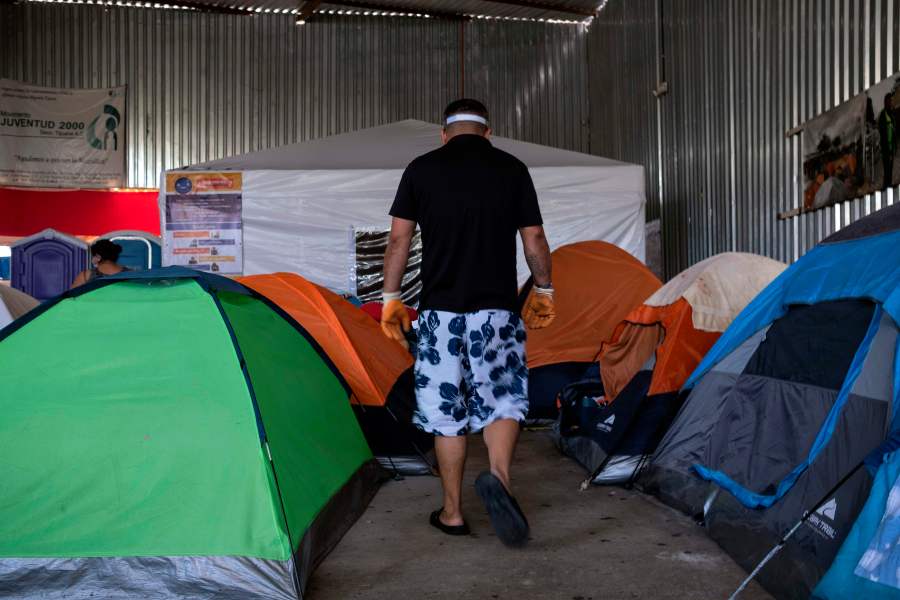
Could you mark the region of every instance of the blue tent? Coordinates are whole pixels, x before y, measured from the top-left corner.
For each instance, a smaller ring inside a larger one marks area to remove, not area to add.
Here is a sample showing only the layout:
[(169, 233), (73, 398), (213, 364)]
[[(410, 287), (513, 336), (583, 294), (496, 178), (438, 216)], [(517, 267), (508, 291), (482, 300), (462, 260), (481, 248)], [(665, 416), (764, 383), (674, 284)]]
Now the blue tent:
[(900, 452), (900, 431), (895, 431), (890, 439), (867, 459), (867, 466), (875, 470), (874, 481), (867, 501), (829, 569), (813, 592), (813, 598), (820, 600), (855, 600), (859, 598), (870, 600), (895, 600), (900, 597), (898, 582), (900, 562), (900, 532), (897, 528), (900, 524)]
[[(897, 428), (900, 375), (897, 328), (900, 321), (900, 204), (873, 214), (828, 238), (786, 270), (741, 313), (703, 360), (685, 386), (691, 393), (657, 450), (641, 482), (664, 501), (703, 520), (711, 536), (744, 567), (751, 570), (789, 528)], [(806, 523), (759, 576), (760, 582), (777, 596), (807, 597), (831, 564), (869, 494), (874, 471), (860, 469)]]

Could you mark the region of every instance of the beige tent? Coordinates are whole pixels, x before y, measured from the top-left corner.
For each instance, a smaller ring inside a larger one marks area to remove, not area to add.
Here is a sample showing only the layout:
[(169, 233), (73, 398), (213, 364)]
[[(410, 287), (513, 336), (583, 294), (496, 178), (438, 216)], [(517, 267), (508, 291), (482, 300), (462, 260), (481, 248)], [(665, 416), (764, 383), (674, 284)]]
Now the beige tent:
[(727, 252), (705, 259), (677, 275), (626, 316), (600, 351), (598, 358), (607, 401), (611, 402), (651, 358), (655, 357), (653, 376), (648, 395), (677, 392), (712, 345), (751, 300), (786, 268), (785, 264), (768, 258), (746, 253)]
[(785, 264), (765, 257), (747, 253), (726, 252), (699, 262), (676, 276), (646, 301), (645, 305), (661, 307), (673, 304), (682, 297), (691, 305), (693, 325), (696, 329), (714, 332), (723, 332), (746, 305), (765, 287), (786, 268)]
[(22, 316), (37, 306), (39, 302), (27, 294), (4, 285), (0, 285), (0, 329)]

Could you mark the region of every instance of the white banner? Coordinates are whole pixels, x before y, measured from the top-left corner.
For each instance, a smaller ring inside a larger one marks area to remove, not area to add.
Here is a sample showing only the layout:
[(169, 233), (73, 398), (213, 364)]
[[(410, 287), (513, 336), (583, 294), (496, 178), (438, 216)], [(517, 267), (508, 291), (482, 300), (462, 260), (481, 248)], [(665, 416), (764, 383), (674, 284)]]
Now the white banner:
[(123, 187), (125, 183), (125, 87), (94, 89), (63, 89), (40, 87), (0, 78), (0, 185), (16, 186), (87, 188)]

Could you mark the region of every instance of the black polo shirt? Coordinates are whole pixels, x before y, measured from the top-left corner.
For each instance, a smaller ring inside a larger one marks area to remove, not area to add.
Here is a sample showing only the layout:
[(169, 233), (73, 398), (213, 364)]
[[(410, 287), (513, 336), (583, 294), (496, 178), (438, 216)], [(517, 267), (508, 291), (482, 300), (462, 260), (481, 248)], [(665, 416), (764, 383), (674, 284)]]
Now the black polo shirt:
[(516, 310), (517, 283), (516, 260), (516, 236), (519, 228), (543, 224), (533, 183), (526, 166), (514, 156), (495, 148), (486, 138), (476, 135), (457, 135), (442, 147), (417, 158), (406, 167), (389, 215), (417, 222), (422, 233), (423, 251), (421, 275), (423, 285), (419, 308), (464, 313), (487, 309)]

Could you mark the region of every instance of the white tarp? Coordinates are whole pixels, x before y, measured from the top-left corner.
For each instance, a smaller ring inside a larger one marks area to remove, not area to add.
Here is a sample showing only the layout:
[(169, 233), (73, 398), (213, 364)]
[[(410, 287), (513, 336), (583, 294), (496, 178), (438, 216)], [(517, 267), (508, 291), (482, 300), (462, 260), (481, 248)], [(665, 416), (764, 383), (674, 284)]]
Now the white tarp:
[[(418, 121), (404, 121), (390, 125), (187, 167), (191, 170), (239, 170), (243, 172), (244, 274), (291, 271), (337, 291), (355, 291), (354, 230), (390, 228), (389, 210), (404, 168), (413, 158), (440, 146), (439, 126)], [(529, 167), (536, 188), (551, 248), (582, 240), (603, 240), (618, 245), (643, 261), (644, 257), (644, 169), (637, 165), (495, 137), (491, 142), (523, 160)], [(519, 267), (520, 282), (527, 278), (528, 271), (520, 246)]]
[(125, 87), (91, 89), (64, 89), (41, 87), (0, 78), (0, 185), (21, 186), (87, 188), (123, 187), (125, 179)]

